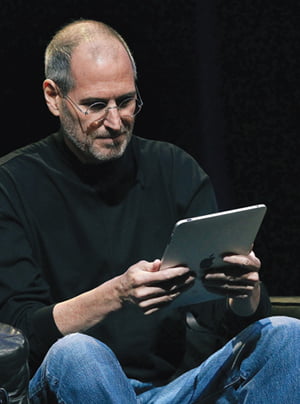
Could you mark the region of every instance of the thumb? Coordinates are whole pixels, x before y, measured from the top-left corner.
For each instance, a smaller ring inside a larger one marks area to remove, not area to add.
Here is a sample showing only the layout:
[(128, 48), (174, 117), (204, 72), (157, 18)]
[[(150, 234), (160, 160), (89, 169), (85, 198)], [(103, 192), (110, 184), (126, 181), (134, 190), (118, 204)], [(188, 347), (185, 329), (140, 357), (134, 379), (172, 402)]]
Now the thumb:
[(152, 265), (149, 269), (149, 271), (154, 272), (156, 272), (160, 270), (161, 260), (157, 259), (156, 259), (151, 263)]

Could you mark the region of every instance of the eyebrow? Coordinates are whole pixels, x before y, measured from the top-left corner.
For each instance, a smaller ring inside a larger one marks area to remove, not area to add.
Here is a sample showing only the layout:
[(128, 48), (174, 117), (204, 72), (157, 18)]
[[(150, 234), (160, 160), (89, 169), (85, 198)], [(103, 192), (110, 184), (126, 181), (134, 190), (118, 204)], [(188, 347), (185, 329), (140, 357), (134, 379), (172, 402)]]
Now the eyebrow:
[[(79, 104), (86, 105), (90, 105), (96, 102), (102, 102), (106, 104), (110, 101), (111, 98), (92, 97), (86, 97), (88, 98), (84, 98), (79, 101)], [(121, 95), (115, 98), (116, 102), (117, 103), (118, 103), (127, 98), (133, 97), (137, 95), (137, 93), (136, 91), (132, 91)]]

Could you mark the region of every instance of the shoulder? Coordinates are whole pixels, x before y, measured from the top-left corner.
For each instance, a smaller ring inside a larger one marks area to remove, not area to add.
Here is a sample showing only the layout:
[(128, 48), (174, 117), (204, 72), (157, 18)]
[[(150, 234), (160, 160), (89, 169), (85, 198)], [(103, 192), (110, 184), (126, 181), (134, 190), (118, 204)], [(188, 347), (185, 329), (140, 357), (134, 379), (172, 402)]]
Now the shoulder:
[(216, 210), (216, 204), (214, 192), (211, 182), (206, 172), (200, 166), (194, 158), (178, 146), (165, 142), (153, 140), (148, 140), (135, 137), (133, 143), (135, 149), (138, 166), (146, 184), (150, 186), (153, 191), (165, 196), (166, 200), (170, 200), (170, 206), (176, 206), (176, 211), (181, 219), (183, 217), (197, 216), (201, 214), (206, 214)]
[(29, 161), (35, 157), (41, 157), (47, 155), (49, 148), (53, 142), (54, 136), (56, 135), (50, 135), (44, 139), (17, 149), (5, 155), (0, 158), (0, 168), (12, 168), (18, 165), (22, 165), (24, 161)]
[(149, 155), (149, 154), (153, 157), (157, 157), (166, 156), (164, 157), (175, 155), (184, 155), (189, 158), (192, 157), (182, 149), (175, 145), (165, 141), (150, 139), (142, 138), (134, 135), (133, 139), (134, 147), (138, 147), (141, 153)]
[(163, 141), (141, 138), (134, 135), (133, 142), (133, 146), (136, 152), (136, 155), (146, 168), (154, 169), (154, 162), (157, 166), (155, 167), (163, 168), (163, 170), (173, 170), (182, 172), (187, 171), (194, 170), (204, 175), (205, 173), (194, 158), (184, 150), (176, 145)]
[(48, 175), (51, 169), (54, 152), (54, 142), (53, 135), (51, 135), (41, 140), (18, 149), (0, 158), (0, 174), (1, 194), (8, 193), (23, 192), (31, 192), (34, 194), (39, 186), (43, 186), (45, 181), (45, 174)]

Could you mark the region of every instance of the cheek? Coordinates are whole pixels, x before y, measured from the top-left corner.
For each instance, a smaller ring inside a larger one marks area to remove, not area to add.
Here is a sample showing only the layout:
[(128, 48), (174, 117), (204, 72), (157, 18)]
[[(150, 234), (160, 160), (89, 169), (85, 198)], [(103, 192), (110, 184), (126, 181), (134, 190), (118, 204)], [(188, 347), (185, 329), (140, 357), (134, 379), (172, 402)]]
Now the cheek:
[(77, 138), (82, 138), (84, 134), (84, 129), (81, 122), (79, 121), (77, 117), (73, 117), (69, 112), (62, 115), (60, 120), (63, 128), (66, 131), (70, 134)]
[(129, 119), (122, 121), (123, 124), (125, 129), (129, 130), (127, 131), (132, 131), (134, 127), (135, 121), (134, 119)]

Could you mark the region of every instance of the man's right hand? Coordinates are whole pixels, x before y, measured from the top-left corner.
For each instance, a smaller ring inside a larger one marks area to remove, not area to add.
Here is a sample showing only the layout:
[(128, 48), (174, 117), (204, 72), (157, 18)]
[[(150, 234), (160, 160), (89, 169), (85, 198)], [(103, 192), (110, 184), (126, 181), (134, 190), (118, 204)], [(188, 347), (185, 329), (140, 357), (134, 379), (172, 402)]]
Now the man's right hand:
[(158, 310), (163, 306), (171, 302), (184, 291), (194, 284), (195, 277), (191, 272), (188, 267), (182, 266), (160, 270), (161, 260), (156, 260), (152, 262), (141, 261), (131, 267), (123, 274), (118, 277), (119, 281), (117, 289), (122, 304), (129, 302), (137, 305), (142, 309), (145, 314), (150, 314)]

